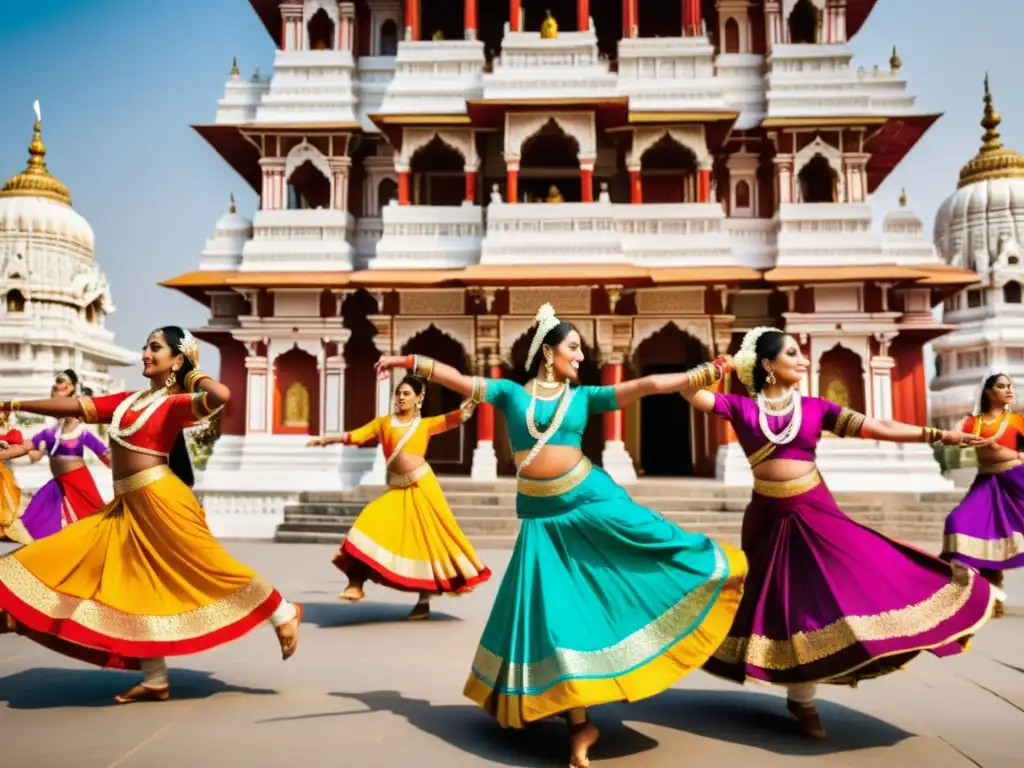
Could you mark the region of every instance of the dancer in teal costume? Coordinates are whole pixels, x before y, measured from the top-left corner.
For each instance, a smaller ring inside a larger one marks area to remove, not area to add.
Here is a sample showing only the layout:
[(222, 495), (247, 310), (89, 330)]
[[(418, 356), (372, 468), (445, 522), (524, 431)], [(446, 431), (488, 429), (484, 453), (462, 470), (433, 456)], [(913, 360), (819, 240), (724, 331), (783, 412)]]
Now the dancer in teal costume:
[(721, 378), (723, 363), (702, 365), (687, 373), (648, 376), (613, 386), (577, 386), (577, 368), (583, 358), (579, 334), (547, 305), (541, 309), (527, 367), (542, 350), (545, 374), (524, 386), (509, 381), (465, 376), (450, 367), (421, 356), (381, 358), (376, 367), (382, 376), (391, 368), (406, 367), (478, 402), (486, 402), (504, 412), (518, 470), (517, 516), (522, 520), (519, 535), (465, 687), (465, 694), (496, 717), (503, 726), (518, 727), (557, 714), (565, 714), (570, 724), (571, 766), (588, 766), (587, 752), (600, 734), (585, 713), (588, 706), (615, 701), (633, 701), (657, 694), (706, 662), (726, 637), (738, 607), (748, 563), (740, 550), (682, 530), (653, 511), (637, 505), (602, 469), (593, 466), (581, 453), (582, 435), (590, 416), (621, 408), (643, 396), (709, 385)]

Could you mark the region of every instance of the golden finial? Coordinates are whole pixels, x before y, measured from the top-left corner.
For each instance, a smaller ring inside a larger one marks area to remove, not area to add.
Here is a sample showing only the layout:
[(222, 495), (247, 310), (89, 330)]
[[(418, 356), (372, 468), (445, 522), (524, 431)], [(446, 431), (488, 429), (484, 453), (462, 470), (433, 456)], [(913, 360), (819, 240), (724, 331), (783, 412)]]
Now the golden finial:
[(232, 192), (229, 197), (229, 213), (233, 214), (236, 213), (236, 209), (235, 198)]
[(892, 49), (892, 53), (891, 57), (889, 61), (890, 67), (893, 72), (900, 70), (902, 66), (902, 62), (897, 52), (895, 44)]
[(899, 200), (899, 206), (905, 208), (907, 205), (908, 200), (905, 188), (903, 188), (900, 195)]
[(71, 198), (68, 188), (49, 173), (45, 160), (46, 149), (41, 136), (41, 115), (39, 103), (37, 100), (33, 105), (36, 117), (33, 130), (33, 136), (28, 149), (29, 157), (26, 169), (8, 180), (0, 191), (0, 197), (27, 196), (45, 198), (71, 206)]
[(230, 75), (231, 79), (237, 81), (240, 76), (240, 70), (238, 66), (237, 59), (236, 57), (233, 57), (231, 70), (230, 71)]
[(987, 72), (984, 83), (984, 111), (981, 125), (984, 129), (981, 146), (977, 155), (961, 169), (958, 188), (977, 182), (1003, 178), (1024, 178), (1024, 158), (1016, 151), (1004, 148), (998, 129), (1002, 119), (994, 107)]

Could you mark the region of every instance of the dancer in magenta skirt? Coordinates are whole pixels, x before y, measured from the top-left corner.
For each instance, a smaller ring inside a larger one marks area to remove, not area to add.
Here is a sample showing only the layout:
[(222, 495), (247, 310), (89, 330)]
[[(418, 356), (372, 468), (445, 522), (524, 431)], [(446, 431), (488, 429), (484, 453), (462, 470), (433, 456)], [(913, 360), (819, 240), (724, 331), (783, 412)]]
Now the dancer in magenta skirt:
[[(974, 413), (964, 421), (963, 430), (984, 441), (977, 445), (978, 473), (966, 496), (946, 519), (942, 558), (975, 567), (996, 587), (1002, 589), (1005, 570), (1024, 566), (1024, 466), (1020, 450), (1024, 436), (1024, 417), (1012, 411), (1014, 392), (1012, 380), (1006, 374), (994, 373), (982, 379), (975, 401)], [(1001, 599), (996, 605), (995, 616), (1003, 616), (1003, 603)]]
[(852, 520), (840, 510), (814, 464), (817, 446), (825, 429), (838, 436), (902, 442), (973, 444), (980, 441), (964, 434), (871, 419), (823, 399), (801, 396), (798, 386), (810, 366), (795, 339), (776, 329), (759, 328), (748, 333), (733, 365), (752, 397), (689, 389), (682, 394), (697, 409), (730, 421), (754, 473), (754, 492), (743, 521), (742, 546), (751, 566), (740, 608), (728, 637), (704, 667), (709, 672), (741, 683), (749, 679), (788, 686), (788, 707), (808, 737), (823, 739), (826, 734), (814, 706), (817, 682), (848, 684), (896, 670), (925, 649), (941, 657), (961, 652), (968, 637), (990, 618), (997, 590), (968, 567), (950, 563), (890, 539)]

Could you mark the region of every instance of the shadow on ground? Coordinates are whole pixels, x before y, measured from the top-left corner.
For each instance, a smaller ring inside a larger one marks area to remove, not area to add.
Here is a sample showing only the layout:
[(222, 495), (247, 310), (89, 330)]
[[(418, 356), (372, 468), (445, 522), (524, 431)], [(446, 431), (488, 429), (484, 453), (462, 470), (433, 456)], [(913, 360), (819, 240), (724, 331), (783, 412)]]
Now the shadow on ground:
[[(0, 702), (6, 702), (9, 708), (30, 710), (55, 708), (116, 706), (112, 697), (139, 681), (139, 673), (94, 669), (35, 668), (0, 678)], [(251, 695), (266, 695), (278, 693), (273, 690), (231, 685), (213, 677), (212, 673), (176, 668), (171, 670), (172, 699), (176, 701), (203, 699), (225, 693), (241, 693)]]
[[(303, 621), (311, 623), (322, 628), (328, 628), (389, 623), (406, 623), (406, 619), (416, 602), (416, 595), (410, 595), (410, 600), (407, 605), (391, 603), (379, 603), (364, 601), (354, 604), (338, 601), (328, 603), (324, 602), (304, 603)], [(435, 622), (462, 621), (459, 618), (439, 611), (432, 606), (431, 614), (426, 623)]]
[[(786, 709), (783, 697), (744, 691), (694, 691), (673, 689), (653, 698), (632, 704), (616, 704), (594, 709), (593, 717), (603, 736), (590, 755), (596, 760), (632, 756), (657, 748), (658, 741), (630, 727), (628, 723), (651, 724), (723, 742), (738, 743), (786, 756), (820, 756), (892, 746), (914, 735), (859, 711), (825, 701), (819, 702), (819, 711), (830, 732), (827, 742), (813, 742), (802, 735)], [(334, 693), (330, 695), (355, 702), (360, 708), (261, 721), (270, 722), (353, 716), (374, 712), (388, 712), (405, 719), (414, 727), (463, 751), (500, 766), (564, 766), (568, 751), (566, 727), (555, 718), (522, 730), (502, 729), (484, 711), (470, 704), (435, 706), (425, 700), (406, 698), (393, 690), (360, 693)]]

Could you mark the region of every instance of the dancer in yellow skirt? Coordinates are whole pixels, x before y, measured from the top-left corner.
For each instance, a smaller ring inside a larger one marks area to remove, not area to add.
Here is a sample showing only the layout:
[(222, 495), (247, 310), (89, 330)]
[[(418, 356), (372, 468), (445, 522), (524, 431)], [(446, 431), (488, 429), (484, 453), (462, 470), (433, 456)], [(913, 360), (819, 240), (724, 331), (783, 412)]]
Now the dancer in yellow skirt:
[(363, 586), (367, 579), (398, 590), (419, 592), (419, 600), (408, 617), (412, 620), (428, 618), (430, 595), (463, 593), (488, 579), (492, 573), (479, 559), (448, 506), (436, 477), (424, 458), (430, 437), (457, 427), (471, 416), (475, 406), (467, 401), (461, 409), (442, 415), (424, 418), (420, 414), (426, 386), (425, 379), (407, 375), (395, 390), (395, 414), (381, 417), (358, 429), (341, 435), (328, 435), (311, 441), (310, 445), (323, 446), (339, 442), (348, 445), (363, 445), (376, 440), (381, 442), (387, 461), (389, 490), (364, 508), (348, 533), (333, 563), (349, 577), (349, 584), (339, 597), (356, 603), (365, 597)]
[(151, 389), (96, 397), (58, 398), (25, 402), (0, 402), (0, 412), (19, 410), (58, 418), (75, 417), (89, 423), (108, 423), (115, 497), (103, 510), (0, 559), (0, 632), (15, 631), (68, 656), (102, 666), (143, 671), (144, 680), (116, 697), (117, 703), (168, 699), (170, 690), (164, 656), (197, 653), (236, 639), (269, 619), (276, 631), (285, 660), (297, 649), (301, 608), (287, 602), (271, 585), (226, 553), (207, 527), (204, 512), (190, 488), (193, 477), (182, 430), (216, 413), (229, 400), (229, 389), (198, 368), (198, 347), (193, 336), (174, 325), (152, 332), (141, 356)]
[(15, 539), (21, 504), (21, 491), (9, 469), (5, 466), (5, 462), (25, 455), (30, 451), (24, 444), (24, 439), (20, 431), (13, 429), (3, 431), (7, 424), (7, 414), (0, 411), (0, 539), (7, 538)]

